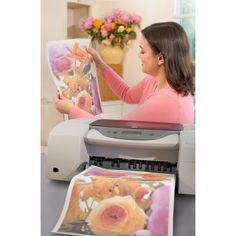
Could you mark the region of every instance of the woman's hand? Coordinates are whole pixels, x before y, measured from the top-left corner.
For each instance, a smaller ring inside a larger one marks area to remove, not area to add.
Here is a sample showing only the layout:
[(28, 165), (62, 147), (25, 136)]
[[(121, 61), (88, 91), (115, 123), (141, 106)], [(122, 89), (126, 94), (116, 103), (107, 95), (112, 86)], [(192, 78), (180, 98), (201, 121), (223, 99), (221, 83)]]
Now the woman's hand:
[(57, 95), (54, 99), (55, 105), (56, 110), (61, 113), (65, 114), (69, 114), (71, 109), (73, 106), (72, 102), (68, 99), (62, 95), (58, 94)]
[(107, 66), (106, 64), (102, 59), (95, 49), (91, 48), (93, 47), (90, 47), (86, 48), (86, 50), (92, 57), (96, 65), (96, 67), (100, 69), (101, 70), (105, 69), (106, 65)]

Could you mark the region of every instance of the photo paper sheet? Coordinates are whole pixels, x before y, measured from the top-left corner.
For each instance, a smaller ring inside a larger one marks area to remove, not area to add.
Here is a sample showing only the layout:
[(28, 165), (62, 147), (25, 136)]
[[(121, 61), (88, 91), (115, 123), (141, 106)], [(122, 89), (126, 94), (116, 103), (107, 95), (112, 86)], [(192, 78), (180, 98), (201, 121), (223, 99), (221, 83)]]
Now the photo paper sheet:
[(173, 236), (173, 221), (174, 199), (175, 179), (174, 175), (143, 172), (138, 172), (118, 170), (110, 170), (94, 166), (92, 166), (87, 169), (73, 178), (69, 186), (63, 210), (57, 223), (52, 232), (55, 233), (70, 235), (86, 235), (109, 236), (148, 236), (152, 235)]
[(72, 101), (74, 105), (92, 114), (96, 115), (102, 112), (100, 95), (99, 90), (97, 79), (96, 67), (90, 55), (85, 50), (90, 44), (91, 39), (71, 39), (69, 40), (58, 41), (52, 42), (48, 42), (47, 47), (48, 59), (48, 63), (52, 77), (57, 88), (60, 94), (64, 95), (64, 96)]

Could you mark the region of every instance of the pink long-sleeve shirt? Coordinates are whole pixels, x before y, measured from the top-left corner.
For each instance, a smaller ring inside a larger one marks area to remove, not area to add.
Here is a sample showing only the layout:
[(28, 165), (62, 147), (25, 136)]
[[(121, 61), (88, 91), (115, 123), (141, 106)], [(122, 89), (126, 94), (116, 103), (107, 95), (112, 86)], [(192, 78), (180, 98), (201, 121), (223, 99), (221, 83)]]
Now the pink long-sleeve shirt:
[[(122, 117), (122, 119), (129, 120), (145, 121), (158, 122), (179, 123), (184, 124), (192, 124), (194, 121), (194, 107), (193, 102), (192, 95), (183, 96), (170, 87), (158, 90), (157, 86), (156, 79), (151, 76), (146, 76), (143, 80), (133, 87), (129, 87), (123, 79), (110, 68), (107, 68), (102, 71), (102, 76), (104, 80), (108, 83), (110, 87), (117, 96), (122, 100), (127, 103), (132, 104), (138, 104), (138, 106), (132, 111)], [(73, 107), (70, 111), (69, 117), (74, 118), (86, 118), (84, 117), (93, 118), (99, 118), (79, 108)]]

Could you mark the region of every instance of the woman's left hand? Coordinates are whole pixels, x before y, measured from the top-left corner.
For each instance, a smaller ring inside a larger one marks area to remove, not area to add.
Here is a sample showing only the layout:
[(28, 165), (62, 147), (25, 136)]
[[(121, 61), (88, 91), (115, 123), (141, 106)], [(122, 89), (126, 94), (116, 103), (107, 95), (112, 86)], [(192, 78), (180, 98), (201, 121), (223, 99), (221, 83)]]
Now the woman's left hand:
[(72, 102), (68, 99), (62, 95), (58, 94), (54, 99), (55, 105), (56, 110), (61, 113), (65, 114), (69, 114), (71, 109), (73, 106)]

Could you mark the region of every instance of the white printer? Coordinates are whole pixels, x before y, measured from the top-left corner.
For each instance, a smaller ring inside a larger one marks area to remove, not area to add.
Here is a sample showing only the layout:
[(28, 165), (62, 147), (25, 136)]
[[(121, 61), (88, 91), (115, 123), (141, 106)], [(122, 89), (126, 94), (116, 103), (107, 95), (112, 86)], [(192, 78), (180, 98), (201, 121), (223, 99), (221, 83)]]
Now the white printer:
[(50, 132), (48, 142), (48, 152), (46, 166), (47, 176), (51, 179), (68, 181), (75, 175), (90, 165), (94, 165), (105, 168), (114, 169), (123, 169), (133, 171), (144, 171), (165, 173), (176, 174), (177, 180), (177, 189), (178, 193), (189, 194), (195, 194), (195, 129), (194, 125), (185, 125), (165, 123), (146, 122), (102, 119), (97, 120), (84, 118), (85, 119), (74, 119), (65, 121), (59, 124)]

